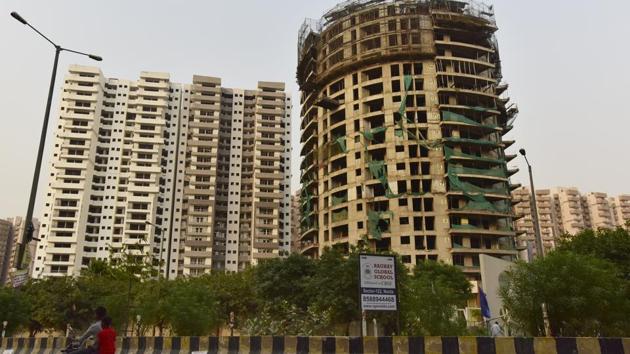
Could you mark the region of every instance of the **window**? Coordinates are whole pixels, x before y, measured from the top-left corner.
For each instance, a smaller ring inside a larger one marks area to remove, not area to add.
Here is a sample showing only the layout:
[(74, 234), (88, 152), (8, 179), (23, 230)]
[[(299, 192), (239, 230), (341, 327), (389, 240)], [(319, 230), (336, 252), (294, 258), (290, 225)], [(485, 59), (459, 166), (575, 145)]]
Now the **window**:
[(401, 244), (410, 244), (410, 236), (401, 236), (400, 241)]
[(414, 241), (415, 249), (418, 250), (423, 250), (425, 249), (424, 242), (424, 236), (416, 236), (414, 237)]
[(427, 249), (432, 250), (434, 250), (436, 247), (436, 236), (428, 236), (426, 237), (427, 245)]

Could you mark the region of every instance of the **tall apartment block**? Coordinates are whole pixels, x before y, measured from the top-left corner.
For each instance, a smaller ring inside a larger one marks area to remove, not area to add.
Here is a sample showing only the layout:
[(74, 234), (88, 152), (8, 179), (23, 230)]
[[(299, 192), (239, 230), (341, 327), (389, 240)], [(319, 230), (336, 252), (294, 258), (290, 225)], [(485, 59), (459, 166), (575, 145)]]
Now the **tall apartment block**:
[(37, 249), (34, 273), (36, 277), (77, 274), (94, 259), (106, 259), (121, 252), (151, 259), (164, 276), (197, 275), (216, 269), (236, 271), (263, 258), (277, 257), (290, 248), (289, 194), (290, 118), (291, 103), (282, 83), (262, 82), (253, 90), (222, 88), (220, 79), (206, 76), (194, 76), (191, 84), (174, 83), (166, 73), (142, 72), (136, 81), (107, 78), (95, 67), (71, 66), (63, 87), (48, 187)]
[(427, 260), (440, 260), (460, 266), (472, 279), (479, 279), (479, 254), (486, 254), (509, 260), (516, 259), (511, 201), (509, 177), (517, 171), (507, 169), (506, 163), (515, 157), (504, 152), (513, 142), (502, 138), (512, 127), (518, 109), (502, 96), (508, 86), (502, 82), (498, 47), (493, 34), (497, 29), (492, 8), (473, 1), (372, 1), (346, 1), (326, 13), (321, 20), (306, 20), (299, 33), (297, 78), (301, 91), (302, 221), (301, 242), (318, 245), (301, 250), (303, 254), (315, 257), (327, 246), (345, 250), (362, 241), (375, 250), (390, 249), (402, 255), (403, 262), (410, 265)]
[[(557, 188), (536, 190), (538, 213), (541, 229), (541, 235), (546, 249), (552, 249), (560, 236), (566, 234), (573, 235), (587, 229), (627, 227), (626, 223), (630, 221), (630, 195), (622, 195), (615, 197), (608, 197), (606, 193), (590, 192), (582, 195), (576, 187), (557, 187)], [(535, 254), (534, 237), (530, 194), (530, 190), (524, 186), (512, 192), (515, 213), (519, 218), (515, 224), (519, 235), (518, 239), (519, 245), (525, 249), (521, 256), (524, 260)]]

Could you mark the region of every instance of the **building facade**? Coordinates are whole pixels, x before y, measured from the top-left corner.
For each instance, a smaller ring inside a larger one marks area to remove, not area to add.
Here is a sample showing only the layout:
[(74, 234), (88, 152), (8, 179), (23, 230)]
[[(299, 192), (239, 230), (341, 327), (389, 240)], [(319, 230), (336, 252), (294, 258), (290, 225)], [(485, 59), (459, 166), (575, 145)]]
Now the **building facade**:
[(621, 226), (626, 228), (630, 230), (630, 195), (619, 195), (621, 196), (613, 197), (609, 198), (609, 202), (611, 206), (615, 225)]
[(11, 246), (14, 232), (13, 234), (12, 223), (9, 221), (0, 219), (0, 286), (3, 286), (6, 282), (8, 278), (8, 274), (10, 269)]
[(307, 245), (302, 245), (300, 242), (300, 221), (301, 217), (300, 200), (301, 191), (298, 190), (292, 194), (291, 199), (291, 253), (298, 253)]
[[(19, 266), (16, 264), (18, 248), (17, 247), (24, 232), (25, 224), (23, 221), (23, 217), (18, 216), (6, 219), (12, 224), (13, 236), (9, 246), (8, 257), (8, 273), (5, 284), (12, 284), (14, 279), (11, 277), (14, 275), (13, 271)], [(26, 272), (19, 272), (21, 280), (15, 280), (19, 282), (26, 280), (24, 278), (32, 275), (35, 257), (36, 247), (37, 242), (34, 240), (27, 245), (23, 262), (26, 266)], [(40, 224), (37, 218), (32, 218), (33, 234), (34, 236), (39, 234), (39, 230)]]
[(508, 86), (502, 83), (498, 47), (493, 34), (497, 30), (492, 8), (472, 1), (383, 1), (346, 1), (326, 13), (321, 20), (306, 20), (299, 33), (297, 77), (301, 92), (302, 200), (301, 242), (318, 246), (303, 249), (301, 253), (315, 257), (327, 246), (348, 250), (350, 246), (362, 242), (374, 250), (392, 250), (402, 255), (402, 261), (410, 266), (425, 260), (441, 260), (461, 267), (472, 279), (479, 278), (479, 254), (486, 254), (509, 260), (515, 259), (513, 217), (509, 177), (517, 171), (507, 169), (506, 163), (515, 157), (504, 152), (513, 142), (502, 138), (511, 128), (518, 109), (502, 95)]
[(173, 83), (167, 73), (142, 72), (137, 81), (107, 78), (96, 67), (71, 66), (63, 87), (48, 186), (34, 268), (35, 277), (77, 274), (94, 259), (105, 259), (124, 252), (154, 263), (162, 275), (172, 278), (181, 275), (197, 275), (216, 269), (236, 271), (263, 258), (276, 257), (290, 248), (289, 203), (289, 142), (291, 102), (282, 83), (262, 82), (253, 90), (222, 88), (220, 79), (206, 76), (194, 76), (191, 84)]
[[(515, 225), (517, 232), (517, 241), (518, 245), (521, 250), (520, 259), (533, 259), (536, 254), (534, 225), (532, 215), (531, 193), (529, 189), (524, 187), (520, 187), (512, 192), (515, 216), (516, 215), (521, 217), (516, 220)], [(557, 238), (561, 235), (558, 217), (553, 195), (549, 189), (536, 190), (536, 199), (538, 214), (538, 220), (545, 250), (550, 250), (554, 248)]]
[[(560, 236), (567, 234), (573, 235), (587, 229), (597, 229), (601, 228), (610, 229), (617, 227), (628, 227), (627, 223), (630, 222), (630, 195), (621, 195), (614, 197), (608, 197), (606, 193), (590, 192), (582, 195), (576, 187), (557, 187), (556, 188), (536, 190), (538, 214), (543, 242), (546, 250), (553, 249)], [(515, 224), (517, 230), (519, 246), (523, 249), (521, 259), (529, 259), (536, 254), (534, 239), (534, 230), (531, 207), (530, 188), (522, 187), (513, 191), (514, 211), (518, 218)]]

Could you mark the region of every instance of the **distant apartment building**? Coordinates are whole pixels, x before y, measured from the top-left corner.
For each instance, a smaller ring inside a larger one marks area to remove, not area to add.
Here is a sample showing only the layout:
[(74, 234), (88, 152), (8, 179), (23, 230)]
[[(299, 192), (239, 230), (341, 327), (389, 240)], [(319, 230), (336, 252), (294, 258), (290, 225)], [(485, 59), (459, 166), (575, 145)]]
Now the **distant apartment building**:
[(0, 220), (0, 288), (7, 281), (8, 277), (10, 258), (11, 245), (13, 236), (12, 223), (7, 220)]
[(237, 271), (262, 259), (276, 257), (290, 251), (290, 122), (291, 102), (283, 83), (260, 81), (254, 90), (224, 88), (219, 78), (195, 75), (189, 84), (173, 83), (167, 73), (142, 72), (138, 80), (106, 78), (98, 68), (71, 65), (63, 86), (50, 173), (50, 181), (46, 195), (33, 274), (38, 277), (77, 274), (94, 259), (104, 259), (122, 252), (151, 259), (164, 277), (173, 278), (180, 275), (199, 275), (214, 269)]
[[(564, 234), (575, 234), (587, 229), (625, 227), (626, 222), (630, 221), (630, 195), (623, 195), (609, 198), (606, 193), (593, 192), (582, 194), (575, 187), (557, 187), (550, 189), (542, 189), (536, 191), (538, 214), (543, 242), (547, 250), (554, 248), (558, 237)], [(534, 230), (531, 207), (530, 190), (524, 186), (512, 192), (515, 213), (519, 218), (515, 224), (518, 235), (518, 242), (521, 249), (521, 258), (535, 256), (534, 235)]]
[(575, 234), (589, 227), (589, 220), (590, 218), (586, 209), (586, 205), (578, 189), (573, 187), (558, 187), (552, 189), (555, 210), (559, 217), (559, 228), (561, 233)]
[[(536, 254), (534, 225), (532, 215), (531, 193), (529, 189), (524, 187), (520, 187), (512, 192), (515, 214), (521, 217), (515, 222), (515, 226), (518, 231), (517, 240), (520, 249), (522, 250), (520, 255), (521, 259), (529, 259)], [(536, 200), (538, 212), (538, 218), (540, 225), (542, 239), (546, 250), (549, 250), (555, 247), (555, 241), (560, 233), (554, 200), (550, 190), (545, 189), (536, 191)]]
[[(21, 238), (24, 233), (24, 229), (25, 225), (23, 217), (18, 216), (6, 219), (12, 224), (13, 234), (8, 255), (8, 265), (9, 273), (6, 280), (7, 285), (12, 279), (12, 271), (18, 267), (17, 260), (17, 255), (18, 251), (17, 246), (21, 242)], [(25, 257), (22, 262), (27, 262), (25, 276), (30, 276), (33, 270), (37, 241), (32, 241), (27, 245)], [(40, 226), (39, 220), (36, 218), (32, 218), (33, 231), (33, 235), (38, 235)]]
[(588, 212), (588, 219), (587, 223), (588, 227), (593, 229), (604, 228), (612, 229), (616, 226), (615, 221), (607, 194), (605, 193), (592, 192), (586, 194), (582, 197), (583, 201), (586, 205), (586, 209)]
[(613, 197), (609, 198), (609, 202), (611, 206), (615, 225), (623, 225), (625, 228), (630, 229), (630, 195), (619, 195), (621, 196)]

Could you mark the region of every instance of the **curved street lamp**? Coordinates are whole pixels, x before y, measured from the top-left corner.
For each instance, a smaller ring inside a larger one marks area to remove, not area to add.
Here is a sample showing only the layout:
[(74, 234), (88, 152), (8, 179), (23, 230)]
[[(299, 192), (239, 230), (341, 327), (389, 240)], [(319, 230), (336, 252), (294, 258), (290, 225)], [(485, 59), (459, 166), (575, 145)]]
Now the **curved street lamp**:
[(22, 263), (26, 246), (31, 240), (38, 240), (33, 236), (34, 228), (32, 221), (34, 205), (37, 193), (37, 188), (41, 167), (42, 158), (46, 137), (55, 82), (59, 56), (62, 51), (65, 51), (86, 56), (96, 61), (102, 61), (102, 57), (92, 54), (77, 51), (62, 47), (54, 42), (29, 23), (20, 15), (16, 12), (11, 12), (11, 16), (16, 20), (29, 27), (55, 47), (55, 55), (52, 74), (42, 130), (40, 138), (36, 163), (31, 189), (24, 230), (19, 242), (16, 264), (16, 268), (23, 269)]
[[(535, 242), (537, 253), (537, 257), (541, 259), (544, 258), (544, 248), (542, 240), (540, 227), (538, 219), (538, 213), (537, 206), (535, 189), (534, 185), (533, 178), (532, 168), (527, 158), (525, 149), (521, 148), (519, 152), (524, 158), (528, 167), (529, 177), (530, 181), (531, 197), (531, 211), (534, 228), (535, 238)], [(547, 308), (545, 301), (541, 305), (545, 334), (548, 338), (551, 334)], [(529, 260), (530, 262), (533, 260)]]

